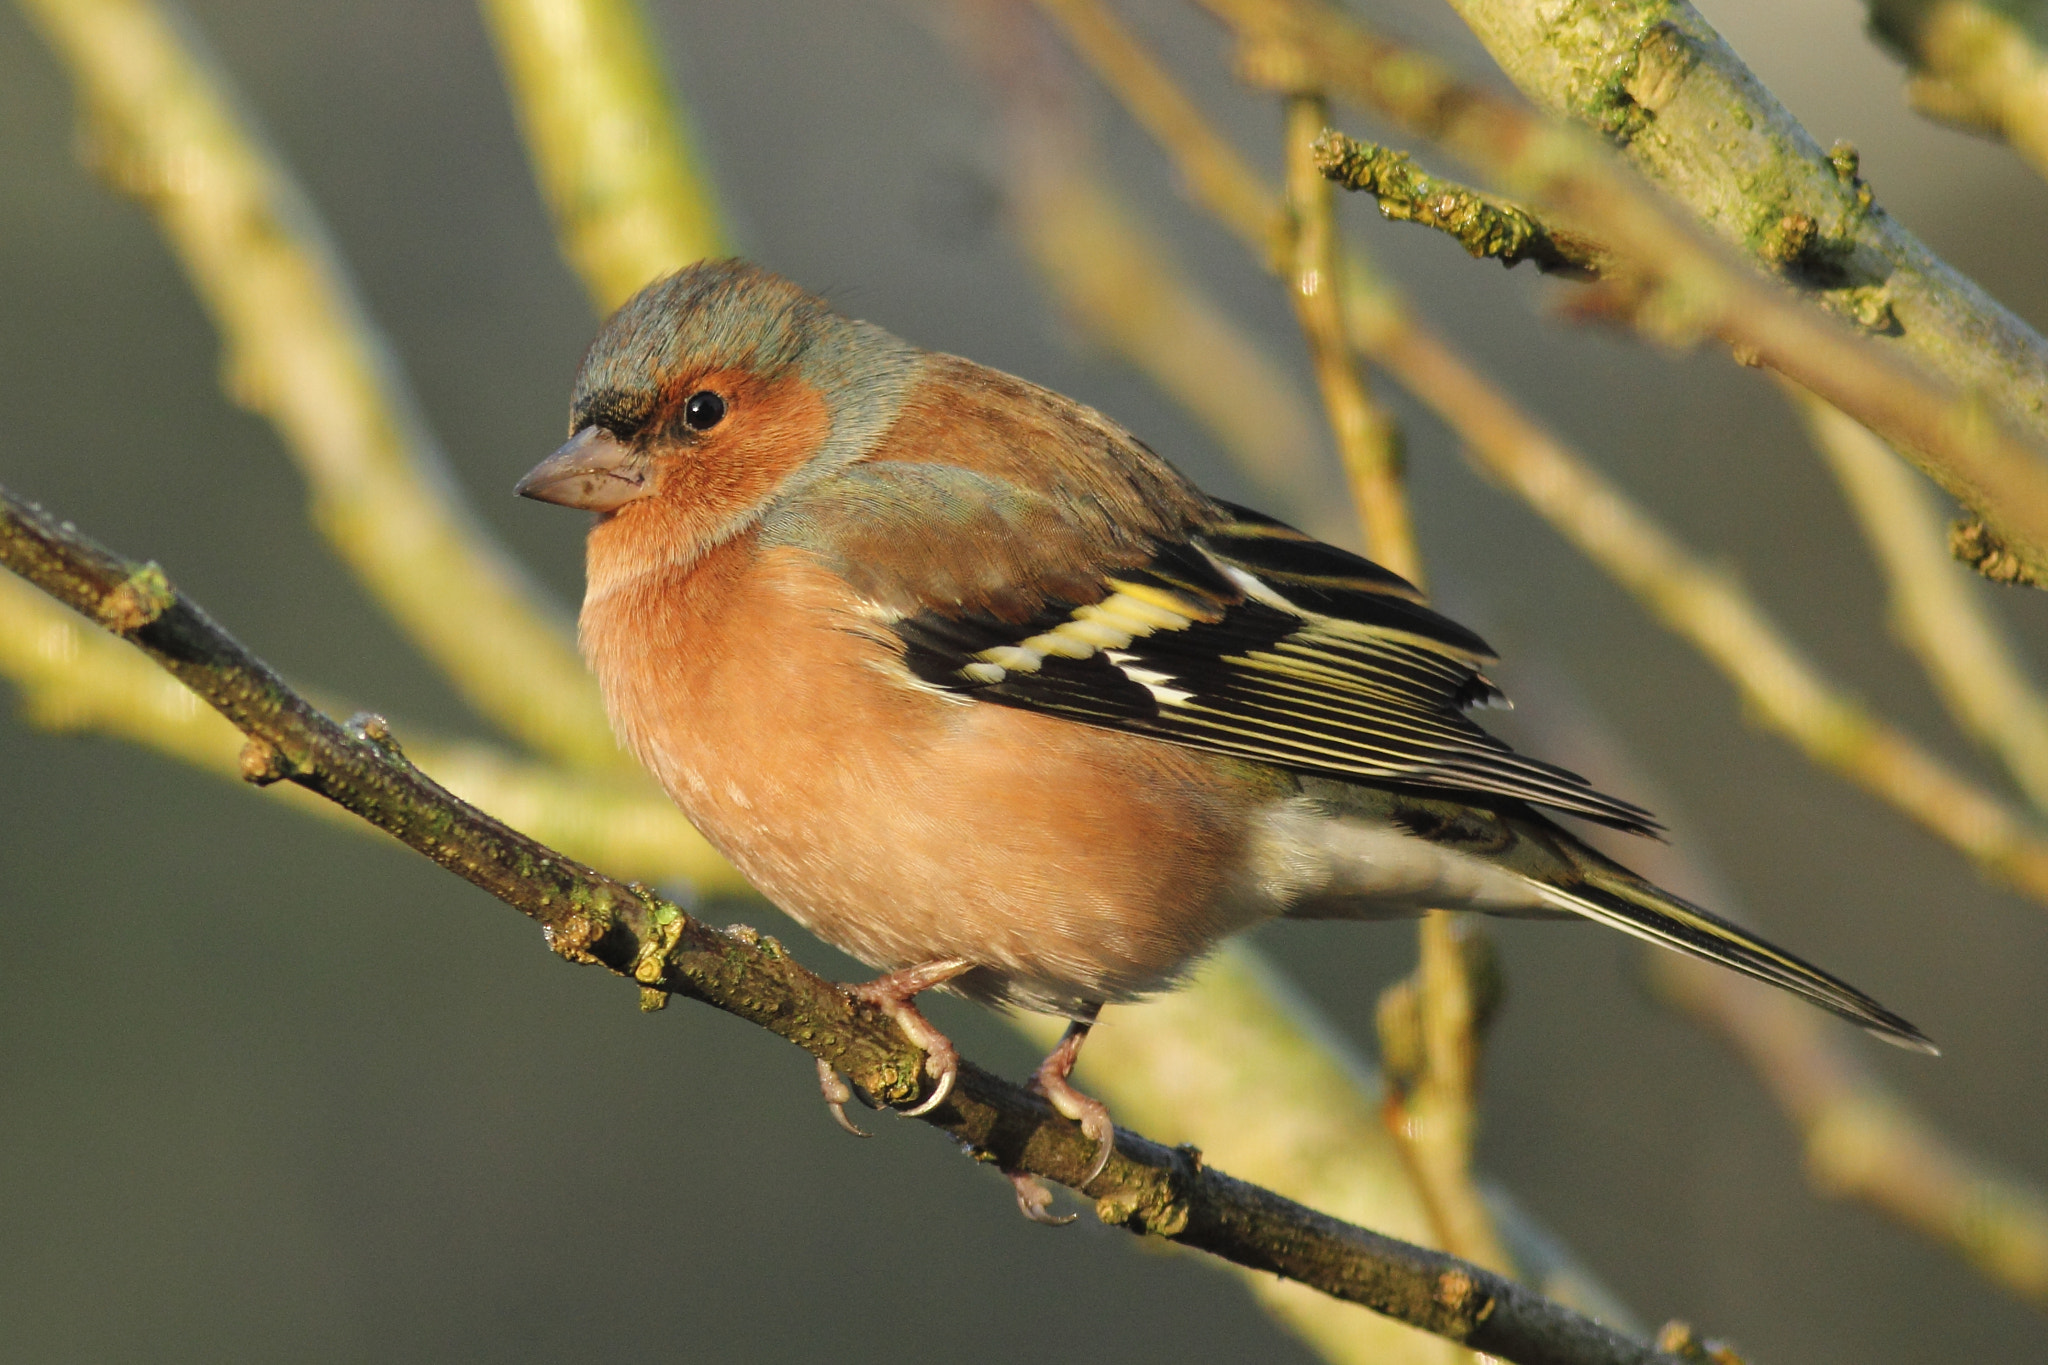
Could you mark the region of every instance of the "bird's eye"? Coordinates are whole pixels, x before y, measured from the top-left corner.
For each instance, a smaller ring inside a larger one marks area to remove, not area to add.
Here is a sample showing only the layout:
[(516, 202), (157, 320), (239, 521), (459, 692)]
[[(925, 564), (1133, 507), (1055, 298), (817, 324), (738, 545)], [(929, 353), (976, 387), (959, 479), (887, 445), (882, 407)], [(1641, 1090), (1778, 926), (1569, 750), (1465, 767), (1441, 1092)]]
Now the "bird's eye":
[(692, 429), (700, 431), (711, 428), (721, 421), (726, 411), (726, 401), (719, 395), (710, 391), (699, 391), (688, 398), (684, 406), (683, 415), (686, 425)]

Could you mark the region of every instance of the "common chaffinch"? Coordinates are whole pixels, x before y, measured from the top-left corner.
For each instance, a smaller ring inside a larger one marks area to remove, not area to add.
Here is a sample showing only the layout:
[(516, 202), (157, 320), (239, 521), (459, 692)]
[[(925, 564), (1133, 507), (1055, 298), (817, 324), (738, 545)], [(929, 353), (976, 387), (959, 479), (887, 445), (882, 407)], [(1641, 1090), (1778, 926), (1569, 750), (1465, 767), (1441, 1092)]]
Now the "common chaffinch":
[[(1444, 909), (1584, 917), (1777, 984), (1900, 1044), (1933, 1050), (1915, 1027), (1833, 976), (1647, 881), (1587, 846), (1537, 808), (1644, 835), (1658, 830), (1651, 815), (1558, 767), (1514, 753), (1464, 714), (1502, 696), (1479, 671), (1494, 655), (1396, 574), (1265, 516), (1206, 495), (1128, 431), (1078, 402), (967, 360), (921, 350), (746, 262), (700, 263), (649, 285), (607, 320), (586, 354), (573, 391), (569, 442), (517, 485), (524, 496), (593, 511), (580, 637), (618, 733), (704, 835), (768, 897), (820, 937), (888, 974), (852, 990), (886, 1010), (927, 1053), (935, 1106), (951, 1087), (958, 1055), (912, 1002), (934, 986), (1072, 1021), (1033, 1084), (1109, 1153), (1114, 1132), (1104, 1105), (1074, 1089), (1067, 1075), (1099, 1008), (1169, 988), (1220, 939), (1268, 919), (1379, 919)], [(841, 1122), (844, 1083), (820, 1070)]]

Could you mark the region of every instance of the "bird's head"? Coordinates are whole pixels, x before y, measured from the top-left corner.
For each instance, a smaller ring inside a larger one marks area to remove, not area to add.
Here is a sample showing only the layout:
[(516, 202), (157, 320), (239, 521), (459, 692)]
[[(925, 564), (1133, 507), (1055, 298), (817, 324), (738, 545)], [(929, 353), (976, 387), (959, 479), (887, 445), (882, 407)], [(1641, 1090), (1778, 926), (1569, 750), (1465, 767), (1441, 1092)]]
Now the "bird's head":
[(584, 357), (572, 397), (569, 442), (518, 482), (519, 495), (601, 514), (589, 542), (592, 586), (604, 579), (692, 561), (756, 522), (777, 499), (821, 472), (865, 457), (890, 424), (919, 367), (921, 353), (877, 327), (845, 318), (797, 286), (745, 262), (729, 260), (693, 265), (644, 287), (604, 324)]

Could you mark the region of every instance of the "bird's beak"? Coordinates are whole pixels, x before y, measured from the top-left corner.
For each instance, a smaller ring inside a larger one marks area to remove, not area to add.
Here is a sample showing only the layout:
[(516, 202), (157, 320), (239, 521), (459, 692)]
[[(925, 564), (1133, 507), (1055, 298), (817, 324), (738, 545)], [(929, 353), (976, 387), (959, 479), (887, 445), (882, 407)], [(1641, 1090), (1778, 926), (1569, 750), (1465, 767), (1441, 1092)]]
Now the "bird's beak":
[(652, 491), (644, 471), (628, 446), (602, 428), (594, 425), (584, 427), (556, 452), (533, 469), (515, 485), (515, 494), (532, 499), (600, 513), (610, 512)]

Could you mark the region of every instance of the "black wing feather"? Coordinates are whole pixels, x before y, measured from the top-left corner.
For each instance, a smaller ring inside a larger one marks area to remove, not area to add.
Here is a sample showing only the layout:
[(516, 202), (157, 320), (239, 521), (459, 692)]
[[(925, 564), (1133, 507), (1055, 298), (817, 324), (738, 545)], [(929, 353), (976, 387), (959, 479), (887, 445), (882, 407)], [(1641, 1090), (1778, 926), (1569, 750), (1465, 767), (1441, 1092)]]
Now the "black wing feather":
[(1283, 524), (1225, 504), (1230, 517), (1184, 542), (1161, 545), (1145, 567), (1107, 571), (1094, 601), (1049, 600), (1025, 622), (1005, 621), (989, 613), (925, 611), (893, 623), (913, 675), (947, 691), (1327, 776), (1528, 801), (1632, 832), (1652, 834), (1659, 828), (1647, 811), (1597, 791), (1574, 773), (1515, 753), (1462, 714), (1467, 707), (1501, 699), (1477, 669), (1495, 656), (1480, 637), (1424, 606), (1416, 589), (1398, 576)]

